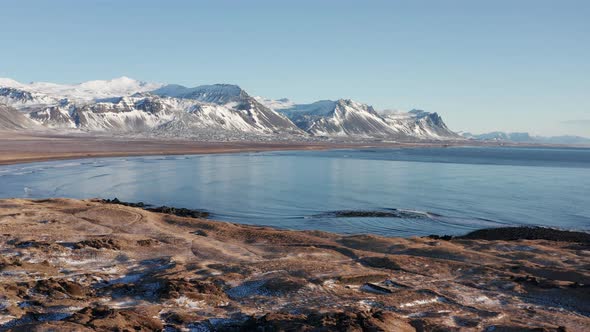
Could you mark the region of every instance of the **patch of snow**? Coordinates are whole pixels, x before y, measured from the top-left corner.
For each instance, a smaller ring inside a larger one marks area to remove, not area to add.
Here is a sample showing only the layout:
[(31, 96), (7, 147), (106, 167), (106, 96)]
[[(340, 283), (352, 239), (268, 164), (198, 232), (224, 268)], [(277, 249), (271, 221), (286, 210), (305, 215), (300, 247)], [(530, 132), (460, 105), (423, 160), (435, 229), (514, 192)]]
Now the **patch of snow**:
[(206, 306), (206, 302), (199, 300), (194, 300), (189, 298), (185, 296), (182, 296), (174, 300), (174, 303), (178, 306), (184, 307), (192, 309), (198, 309), (202, 308)]
[(124, 76), (109, 80), (97, 80), (74, 84), (60, 84), (44, 82), (32, 82), (28, 84), (24, 84), (8, 78), (0, 78), (0, 87), (11, 87), (20, 89), (29, 92), (59, 99), (67, 98), (73, 100), (88, 101), (103, 98), (126, 96), (137, 93), (151, 91), (164, 86), (158, 83), (151, 83), (135, 80)]
[(440, 297), (432, 297), (434, 298), (420, 300), (416, 300), (414, 301), (401, 304), (400, 303), (400, 308), (404, 308), (411, 307), (419, 306), (432, 303), (441, 302), (444, 300)]
[(256, 96), (253, 98), (266, 107), (267, 107), (274, 110), (286, 109), (294, 107), (296, 104), (290, 100), (286, 98), (275, 100), (262, 97), (258, 96)]

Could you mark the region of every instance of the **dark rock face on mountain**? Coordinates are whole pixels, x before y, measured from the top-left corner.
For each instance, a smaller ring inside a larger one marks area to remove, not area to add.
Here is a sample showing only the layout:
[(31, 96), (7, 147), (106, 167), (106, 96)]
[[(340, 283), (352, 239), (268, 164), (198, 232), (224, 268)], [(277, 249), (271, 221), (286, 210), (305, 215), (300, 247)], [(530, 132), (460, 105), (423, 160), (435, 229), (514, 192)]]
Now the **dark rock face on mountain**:
[(33, 100), (33, 95), (29, 92), (14, 88), (6, 87), (0, 87), (0, 96), (3, 97), (16, 101), (21, 102), (28, 102)]
[(30, 112), (28, 115), (30, 119), (34, 120), (39, 122), (45, 126), (52, 128), (74, 128), (76, 125), (74, 119), (69, 112), (67, 108), (63, 108), (58, 106), (49, 106), (49, 107), (42, 109)]

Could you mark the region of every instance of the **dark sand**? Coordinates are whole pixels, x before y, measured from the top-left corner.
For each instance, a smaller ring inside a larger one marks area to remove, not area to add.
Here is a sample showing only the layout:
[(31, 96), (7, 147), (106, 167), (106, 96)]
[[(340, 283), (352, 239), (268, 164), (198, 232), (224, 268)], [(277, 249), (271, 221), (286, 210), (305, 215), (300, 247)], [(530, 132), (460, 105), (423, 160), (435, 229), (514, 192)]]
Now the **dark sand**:
[(145, 138), (117, 137), (115, 133), (110, 136), (98, 136), (94, 134), (78, 134), (58, 135), (54, 133), (24, 133), (0, 131), (0, 165), (56, 160), (104, 157), (112, 157), (158, 155), (179, 155), (225, 153), (288, 150), (316, 150), (354, 148), (379, 147), (444, 147), (454, 145), (483, 145), (476, 142), (463, 141), (449, 142), (425, 142), (403, 143), (369, 142), (354, 142), (350, 143), (326, 141), (309, 141), (291, 142), (287, 141), (261, 142), (206, 142), (190, 140), (174, 139), (168, 140)]
[[(370, 331), (588, 331), (590, 326), (590, 245), (584, 235), (551, 235), (551, 231), (509, 230), (479, 233), (466, 238), (439, 239), (425, 238), (390, 238), (368, 235), (347, 236), (322, 232), (300, 232), (234, 224), (151, 212), (140, 208), (87, 200), (54, 199), (37, 201), (18, 199), (0, 200), (0, 330), (38, 331), (137, 330), (208, 330), (249, 331), (264, 327), (264, 331), (303, 330)], [(187, 211), (165, 210), (181, 214)], [(517, 239), (522, 235), (535, 239)]]
[(10, 133), (0, 133), (0, 165), (53, 160), (105, 157), (156, 155), (178, 155), (212, 153), (252, 152), (259, 151), (284, 150), (311, 150), (346, 147), (344, 144), (290, 143), (230, 142), (204, 142), (184, 140), (170, 140), (138, 139), (82, 135), (66, 135), (62, 136), (54, 135), (25, 135)]

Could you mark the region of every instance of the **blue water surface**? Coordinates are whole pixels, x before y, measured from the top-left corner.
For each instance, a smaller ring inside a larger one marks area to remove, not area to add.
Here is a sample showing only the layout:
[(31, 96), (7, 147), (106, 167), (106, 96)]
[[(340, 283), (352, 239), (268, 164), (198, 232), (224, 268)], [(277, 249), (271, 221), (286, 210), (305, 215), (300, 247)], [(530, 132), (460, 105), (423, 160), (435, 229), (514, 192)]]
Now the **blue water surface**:
[[(590, 231), (590, 149), (571, 148), (453, 147), (449, 148), (386, 149), (278, 152), (208, 155), (87, 159), (4, 166), (0, 167), (0, 197), (28, 197), (117, 198), (126, 201), (204, 209), (210, 211), (216, 219), (249, 224), (269, 225), (289, 229), (322, 230), (343, 233), (369, 233), (392, 236), (404, 236), (438, 234), (460, 234), (480, 228), (513, 225), (542, 225), (568, 229)], [(342, 210), (387, 211), (387, 209), (415, 211), (418, 217), (406, 218), (340, 218), (326, 212)]]

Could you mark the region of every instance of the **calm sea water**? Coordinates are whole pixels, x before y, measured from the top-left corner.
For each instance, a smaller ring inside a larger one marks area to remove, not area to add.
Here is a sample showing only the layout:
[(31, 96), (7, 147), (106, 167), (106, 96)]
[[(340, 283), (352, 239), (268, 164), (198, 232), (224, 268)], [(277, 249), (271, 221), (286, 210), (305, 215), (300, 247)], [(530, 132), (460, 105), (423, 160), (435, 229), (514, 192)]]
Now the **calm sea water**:
[[(254, 153), (243, 154), (91, 159), (40, 163), (0, 167), (0, 197), (28, 197), (117, 198), (127, 201), (203, 209), (210, 211), (216, 219), (249, 224), (269, 225), (291, 229), (313, 229), (344, 233), (369, 233), (397, 236), (437, 234), (461, 234), (475, 229), (513, 225), (541, 225), (590, 231), (590, 149), (562, 148), (515, 148), (467, 147), (463, 148), (342, 150), (326, 151)], [(415, 211), (412, 217), (396, 218), (342, 218), (328, 212), (343, 210), (384, 211), (389, 209)]]

